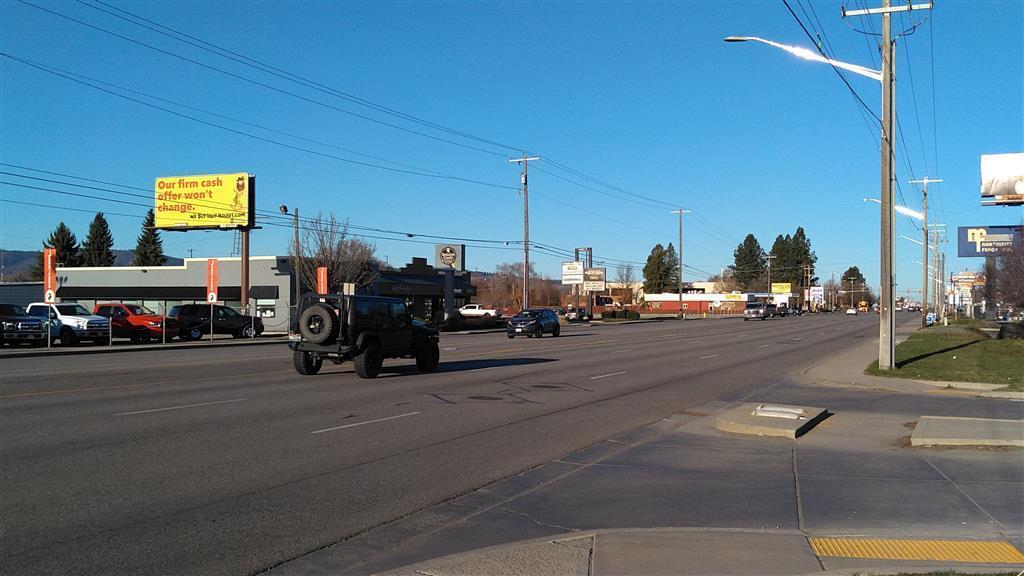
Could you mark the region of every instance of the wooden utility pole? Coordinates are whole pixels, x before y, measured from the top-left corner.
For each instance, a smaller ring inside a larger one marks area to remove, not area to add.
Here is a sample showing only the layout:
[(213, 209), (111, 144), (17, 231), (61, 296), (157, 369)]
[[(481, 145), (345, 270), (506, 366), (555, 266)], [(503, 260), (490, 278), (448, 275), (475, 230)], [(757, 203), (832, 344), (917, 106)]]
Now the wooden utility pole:
[(521, 177), (523, 204), (524, 241), (523, 280), (523, 309), (529, 308), (529, 221), (528, 198), (528, 190), (527, 167), (529, 161), (533, 161), (540, 160), (540, 157), (529, 157), (524, 153), (522, 158), (509, 159), (509, 163), (520, 163), (522, 167)]
[(678, 259), (679, 263), (678, 278), (678, 290), (679, 317), (685, 320), (685, 316), (683, 308), (683, 255), (682, 242), (683, 220), (683, 214), (693, 212), (681, 208), (670, 212), (679, 215), (678, 236)]
[[(923, 238), (923, 249), (922, 262), (927, 263), (929, 254), (928, 220), (927, 197), (929, 183), (939, 183), (944, 181), (940, 179), (932, 179), (925, 177), (926, 178), (908, 181), (913, 184), (923, 184), (922, 196), (923, 228), (922, 226)], [(927, 324), (928, 281), (927, 264), (922, 264), (922, 296), (921, 319), (921, 329), (925, 328)]]
[(895, 221), (893, 195), (894, 179), (893, 161), (894, 93), (895, 64), (891, 24), (891, 13), (932, 8), (932, 3), (913, 4), (891, 7), (890, 0), (882, 0), (882, 8), (846, 11), (843, 7), (843, 17), (881, 14), (882, 96), (881, 137), (881, 230), (880, 303), (879, 350), (878, 365), (880, 370), (890, 370), (895, 368), (895, 341), (894, 336), (895, 322), (894, 309), (895, 301), (894, 297), (895, 277), (893, 263)]

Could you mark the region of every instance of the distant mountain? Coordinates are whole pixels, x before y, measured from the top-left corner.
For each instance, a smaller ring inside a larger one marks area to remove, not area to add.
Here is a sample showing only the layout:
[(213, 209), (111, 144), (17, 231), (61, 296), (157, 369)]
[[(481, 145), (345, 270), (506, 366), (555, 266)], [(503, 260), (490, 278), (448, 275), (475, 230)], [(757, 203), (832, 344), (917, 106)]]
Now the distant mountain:
[[(0, 250), (0, 268), (2, 268), (2, 277), (4, 281), (10, 281), (27, 280), (30, 273), (36, 261), (39, 252), (31, 251), (7, 250)], [(115, 257), (115, 266), (130, 266), (135, 250), (113, 250)], [(183, 265), (183, 259), (168, 256), (165, 265)]]

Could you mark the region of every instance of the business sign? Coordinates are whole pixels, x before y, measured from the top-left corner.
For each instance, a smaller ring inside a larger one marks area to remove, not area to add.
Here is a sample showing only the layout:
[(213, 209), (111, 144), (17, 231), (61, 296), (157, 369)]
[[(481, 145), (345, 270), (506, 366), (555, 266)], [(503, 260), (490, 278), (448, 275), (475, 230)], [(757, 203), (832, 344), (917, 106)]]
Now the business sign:
[(1012, 250), (1016, 241), (1020, 241), (1024, 234), (1022, 226), (970, 226), (958, 228), (958, 257), (982, 257), (994, 255), (1007, 250)]
[(981, 202), (983, 206), (1019, 206), (1024, 205), (1024, 153), (981, 155)]
[(218, 259), (207, 259), (206, 282), (206, 301), (211, 304), (218, 301)]
[(584, 263), (581, 261), (562, 262), (561, 281), (562, 285), (580, 285), (584, 283)]
[(745, 300), (745, 295), (741, 294), (725, 294), (724, 296), (725, 300), (730, 301), (741, 301)]
[(602, 292), (606, 290), (606, 268), (585, 268), (584, 273), (583, 290), (590, 292)]
[(445, 270), (457, 270), (461, 271), (465, 270), (465, 245), (459, 244), (435, 244), (435, 268)]
[(824, 287), (820, 286), (811, 286), (809, 289), (809, 298), (811, 301), (824, 302)]
[(791, 283), (771, 283), (771, 294), (785, 294), (791, 292)]
[(328, 270), (326, 266), (321, 266), (317, 268), (317, 294), (328, 294)]
[(44, 302), (50, 304), (56, 303), (56, 288), (57, 290), (56, 276), (57, 252), (55, 248), (44, 248), (43, 254), (44, 274)]
[(189, 176), (165, 177), (157, 178), (155, 182), (155, 203), (154, 208), (156, 228), (173, 230), (250, 228), (254, 226), (255, 188), (255, 178), (247, 173), (233, 173)]

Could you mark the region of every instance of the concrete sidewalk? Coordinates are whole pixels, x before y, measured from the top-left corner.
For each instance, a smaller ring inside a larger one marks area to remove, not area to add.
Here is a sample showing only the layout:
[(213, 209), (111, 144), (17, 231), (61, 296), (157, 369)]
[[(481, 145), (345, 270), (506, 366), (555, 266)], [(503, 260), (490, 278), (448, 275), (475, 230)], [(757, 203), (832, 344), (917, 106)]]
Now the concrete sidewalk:
[[(582, 575), (793, 574), (924, 573), (950, 569), (958, 573), (1019, 573), (1024, 567), (1024, 460), (1019, 449), (925, 448), (911, 446), (914, 424), (930, 413), (954, 422), (975, 419), (1015, 421), (1024, 417), (1024, 403), (976, 397), (971, 391), (946, 391), (912, 381), (867, 377), (861, 371), (877, 351), (877, 343), (866, 339), (865, 343), (789, 377), (734, 397), (722, 398), (600, 443), (276, 567), (270, 574), (375, 574), (433, 576), (578, 574)], [(715, 429), (716, 418), (750, 402), (822, 406), (830, 416), (797, 439), (730, 433)], [(1001, 425), (981, 427), (1013, 436), (1013, 426)], [(934, 419), (926, 427), (930, 438), (936, 436)]]

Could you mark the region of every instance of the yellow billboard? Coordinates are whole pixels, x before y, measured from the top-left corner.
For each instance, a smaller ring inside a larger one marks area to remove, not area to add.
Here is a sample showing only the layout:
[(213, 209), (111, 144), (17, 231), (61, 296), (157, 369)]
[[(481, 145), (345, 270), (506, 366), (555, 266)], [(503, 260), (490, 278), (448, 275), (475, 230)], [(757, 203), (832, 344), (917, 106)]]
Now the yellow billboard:
[(157, 178), (155, 182), (155, 227), (160, 229), (249, 228), (253, 226), (254, 192), (254, 178), (247, 173), (220, 174), (165, 177)]
[(771, 283), (771, 294), (783, 294), (791, 292), (791, 283)]

